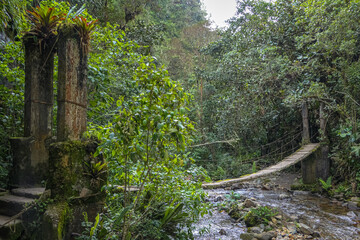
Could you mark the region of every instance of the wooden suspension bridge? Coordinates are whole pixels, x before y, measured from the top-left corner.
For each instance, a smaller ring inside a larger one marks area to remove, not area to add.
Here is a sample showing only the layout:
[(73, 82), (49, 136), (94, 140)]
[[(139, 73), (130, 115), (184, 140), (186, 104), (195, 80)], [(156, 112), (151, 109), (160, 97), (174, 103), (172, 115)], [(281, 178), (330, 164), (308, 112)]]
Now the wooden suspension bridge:
[(274, 165), (252, 174), (243, 176), (239, 178), (232, 179), (220, 181), (213, 183), (206, 183), (201, 186), (206, 189), (211, 188), (221, 188), (229, 186), (236, 183), (244, 182), (252, 180), (259, 178), (278, 172), (287, 168), (301, 161), (306, 159), (308, 157), (318, 149), (320, 145), (319, 143), (313, 143), (302, 146), (298, 151), (287, 157), (278, 163)]
[[(305, 184), (315, 183), (320, 178), (325, 179), (329, 176), (330, 162), (328, 154), (329, 152), (329, 148), (327, 144), (325, 111), (324, 103), (320, 103), (319, 115), (320, 121), (319, 131), (321, 135), (322, 143), (311, 143), (309, 117), (307, 102), (305, 101), (302, 105), (302, 143), (306, 143), (300, 149), (296, 150), (293, 148), (290, 149), (293, 153), (276, 164), (255, 173), (232, 179), (219, 181), (214, 183), (205, 183), (201, 186), (206, 189), (211, 188), (221, 188), (229, 186), (233, 184), (253, 180), (259, 178), (278, 172), (296, 164), (296, 163), (301, 162), (302, 174), (302, 179)], [(285, 144), (286, 145), (294, 141), (295, 134), (293, 140)], [(281, 151), (281, 159), (283, 153)]]

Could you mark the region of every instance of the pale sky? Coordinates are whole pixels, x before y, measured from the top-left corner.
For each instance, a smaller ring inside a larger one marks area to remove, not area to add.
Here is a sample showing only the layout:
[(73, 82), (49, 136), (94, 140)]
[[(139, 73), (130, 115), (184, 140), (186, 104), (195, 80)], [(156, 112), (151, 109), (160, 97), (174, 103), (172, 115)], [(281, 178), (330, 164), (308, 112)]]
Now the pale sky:
[(235, 15), (236, 9), (236, 0), (202, 0), (204, 6), (206, 10), (211, 21), (214, 21), (217, 26), (222, 27), (226, 26), (228, 25), (224, 22)]

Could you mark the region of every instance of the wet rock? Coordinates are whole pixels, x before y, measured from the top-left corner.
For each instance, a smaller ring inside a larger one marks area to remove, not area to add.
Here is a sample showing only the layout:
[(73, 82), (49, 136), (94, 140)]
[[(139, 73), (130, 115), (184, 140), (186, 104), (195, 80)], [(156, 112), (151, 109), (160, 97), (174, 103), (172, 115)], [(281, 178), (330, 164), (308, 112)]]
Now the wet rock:
[(264, 224), (260, 224), (259, 226), (262, 231), (265, 229), (265, 225)]
[(343, 198), (343, 194), (335, 194), (333, 197), (338, 200), (344, 199)]
[(244, 233), (240, 235), (240, 239), (245, 240), (253, 240), (255, 238), (255, 234), (253, 233)]
[(306, 235), (310, 235), (313, 234), (313, 230), (308, 226), (302, 223), (299, 223), (298, 226), (299, 232), (300, 232)]
[(350, 218), (354, 218), (352, 219), (359, 217), (352, 211), (351, 211), (347, 213), (347, 217), (348, 215)]
[(321, 236), (319, 232), (313, 232), (312, 237), (316, 238), (320, 238)]
[(243, 188), (243, 185), (239, 183), (236, 183), (232, 185), (232, 190), (235, 190)]
[(309, 191), (305, 191), (295, 190), (294, 192), (293, 190), (293, 195), (308, 195), (311, 193)]
[(357, 206), (357, 202), (351, 202), (351, 201), (347, 203), (347, 205), (348, 209), (352, 211), (357, 210), (360, 208)]
[(288, 194), (280, 194), (278, 197), (279, 200), (290, 199), (291, 199), (291, 196)]
[(262, 180), (263, 179), (258, 179), (260, 178), (254, 180), (254, 184), (259, 185), (261, 184)]
[(272, 240), (270, 239), (275, 238), (277, 237), (277, 233), (274, 231), (269, 231), (271, 232), (266, 232), (259, 234), (255, 234), (255, 238), (259, 240)]
[(217, 196), (214, 200), (214, 202), (220, 202), (224, 201), (224, 197), (222, 196)]
[(219, 234), (222, 235), (227, 235), (227, 233), (224, 229), (220, 229)]
[(249, 229), (250, 234), (251, 233), (255, 233), (259, 234), (263, 232), (263, 230), (259, 227), (252, 227), (250, 228)]
[(296, 234), (297, 233), (297, 229), (295, 224), (291, 222), (287, 224), (287, 229), (290, 234)]
[(246, 199), (243, 204), (243, 205), (245, 208), (249, 208), (256, 207), (257, 205), (257, 204), (254, 200), (250, 199)]

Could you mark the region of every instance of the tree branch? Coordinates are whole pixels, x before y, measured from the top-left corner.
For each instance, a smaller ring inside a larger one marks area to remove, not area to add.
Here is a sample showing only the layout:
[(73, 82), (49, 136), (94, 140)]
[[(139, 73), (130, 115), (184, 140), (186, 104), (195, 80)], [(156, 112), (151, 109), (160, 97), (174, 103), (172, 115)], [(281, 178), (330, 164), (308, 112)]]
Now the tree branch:
[(233, 139), (229, 140), (217, 141), (213, 142), (200, 144), (191, 146), (189, 147), (192, 148), (204, 146), (211, 145), (215, 144), (226, 143), (232, 146), (231, 142), (232, 144), (232, 142), (236, 142), (241, 139)]

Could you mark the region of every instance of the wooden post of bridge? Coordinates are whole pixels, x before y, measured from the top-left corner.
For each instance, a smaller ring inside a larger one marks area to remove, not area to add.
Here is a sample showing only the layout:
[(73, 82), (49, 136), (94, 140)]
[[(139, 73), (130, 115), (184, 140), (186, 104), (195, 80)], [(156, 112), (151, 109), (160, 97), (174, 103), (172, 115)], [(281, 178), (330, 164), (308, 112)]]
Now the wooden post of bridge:
[(325, 181), (329, 176), (330, 172), (330, 167), (329, 152), (328, 139), (326, 134), (326, 130), (325, 109), (325, 105), (322, 101), (320, 104), (320, 126), (321, 146), (321, 155), (317, 160), (317, 178), (321, 178)]
[[(305, 184), (311, 184), (316, 182), (317, 178), (317, 165), (316, 160), (317, 156), (314, 155), (316, 154), (311, 154), (313, 155), (301, 161), (302, 177), (304, 185)], [(309, 120), (308, 106), (306, 101), (304, 101), (302, 105), (302, 113), (303, 127), (302, 144), (306, 144), (310, 143)]]

